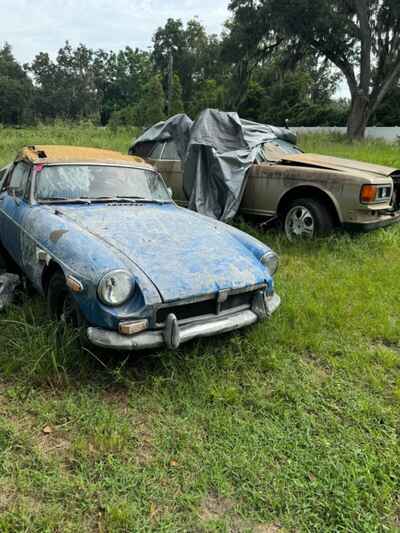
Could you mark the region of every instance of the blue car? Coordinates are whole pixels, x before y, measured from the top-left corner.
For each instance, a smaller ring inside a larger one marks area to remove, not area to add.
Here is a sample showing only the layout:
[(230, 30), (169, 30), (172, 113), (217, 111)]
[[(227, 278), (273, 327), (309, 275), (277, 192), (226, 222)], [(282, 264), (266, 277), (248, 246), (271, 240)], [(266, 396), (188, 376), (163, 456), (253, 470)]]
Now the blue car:
[(97, 346), (121, 350), (137, 350), (165, 346), (172, 349), (193, 338), (214, 335), (247, 326), (270, 316), (279, 306), (280, 298), (274, 291), (273, 277), (278, 267), (278, 257), (269, 247), (235, 228), (179, 207), (172, 201), (170, 193), (159, 174), (139, 157), (124, 155), (114, 151), (64, 146), (26, 146), (10, 166), (2, 170), (0, 196), (0, 240), (3, 250), (19, 267), (23, 274), (46, 299), (52, 317), (84, 330), (88, 341)]

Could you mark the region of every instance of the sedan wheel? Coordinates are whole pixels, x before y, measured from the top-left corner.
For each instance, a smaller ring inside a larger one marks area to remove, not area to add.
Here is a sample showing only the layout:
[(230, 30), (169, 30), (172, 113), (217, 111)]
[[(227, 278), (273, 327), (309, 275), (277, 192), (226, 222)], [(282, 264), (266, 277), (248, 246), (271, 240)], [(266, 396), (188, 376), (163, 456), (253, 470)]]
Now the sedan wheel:
[(291, 202), (288, 206), (284, 214), (283, 221), (284, 230), (288, 240), (293, 241), (303, 239), (313, 239), (318, 235), (322, 235), (330, 232), (334, 226), (333, 217), (330, 211), (324, 203), (319, 200), (312, 198), (302, 198)]
[(300, 205), (292, 207), (288, 213), (285, 220), (285, 232), (289, 240), (304, 238), (313, 239), (315, 232), (315, 221), (313, 215), (306, 207)]

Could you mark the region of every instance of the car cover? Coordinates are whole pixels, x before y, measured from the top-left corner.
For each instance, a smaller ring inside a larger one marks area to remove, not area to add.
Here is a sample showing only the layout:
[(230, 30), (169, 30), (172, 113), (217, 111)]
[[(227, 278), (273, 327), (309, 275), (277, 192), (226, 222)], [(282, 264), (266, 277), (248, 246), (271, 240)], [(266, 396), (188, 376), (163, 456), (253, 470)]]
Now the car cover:
[(190, 132), (193, 122), (186, 114), (177, 114), (166, 121), (162, 121), (157, 123), (145, 131), (140, 137), (136, 139), (129, 150), (129, 155), (137, 155), (144, 158), (148, 157), (155, 143), (158, 142), (173, 139), (176, 145), (178, 154), (181, 160), (184, 161), (186, 152), (190, 137)]
[(246, 184), (247, 169), (255, 162), (264, 161), (263, 143), (275, 139), (281, 139), (296, 144), (296, 134), (289, 130), (241, 119), (236, 112), (224, 112), (213, 109), (205, 109), (193, 124), (186, 115), (177, 115), (162, 123), (157, 124), (145, 132), (131, 147), (130, 153), (137, 154), (141, 144), (171, 139), (175, 141), (183, 167), (183, 188), (189, 202), (188, 207), (203, 214), (225, 221), (232, 219), (238, 211)]

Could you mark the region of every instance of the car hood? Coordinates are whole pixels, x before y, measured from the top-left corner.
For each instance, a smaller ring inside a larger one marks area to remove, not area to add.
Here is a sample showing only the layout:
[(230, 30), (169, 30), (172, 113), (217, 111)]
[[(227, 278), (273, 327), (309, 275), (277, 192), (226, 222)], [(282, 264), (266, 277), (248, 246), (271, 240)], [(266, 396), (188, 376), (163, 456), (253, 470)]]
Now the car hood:
[(285, 164), (291, 164), (300, 165), (308, 167), (319, 168), (347, 173), (353, 171), (365, 173), (369, 175), (375, 175), (381, 177), (390, 177), (392, 174), (400, 172), (398, 169), (359, 161), (316, 154), (304, 153), (305, 154), (287, 155), (281, 160)]
[(223, 289), (239, 289), (268, 281), (268, 274), (254, 254), (222, 224), (171, 204), (161, 205), (148, 204), (124, 205), (103, 205), (93, 204), (89, 206), (63, 206), (62, 211), (65, 216), (127, 258), (143, 271), (156, 287), (164, 301), (195, 297), (201, 295), (215, 293)]

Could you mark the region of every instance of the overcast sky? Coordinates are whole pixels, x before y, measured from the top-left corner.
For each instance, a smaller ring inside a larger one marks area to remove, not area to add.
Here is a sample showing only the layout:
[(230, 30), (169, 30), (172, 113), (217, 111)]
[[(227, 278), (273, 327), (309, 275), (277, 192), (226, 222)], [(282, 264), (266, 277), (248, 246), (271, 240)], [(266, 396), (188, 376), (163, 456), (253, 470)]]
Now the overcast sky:
[(197, 16), (209, 33), (220, 33), (224, 22), (228, 16), (227, 6), (230, 0), (35, 0), (0, 0), (1, 20), (0, 43), (9, 42), (18, 61), (23, 62), (30, 62), (38, 51), (46, 51), (54, 55), (67, 39), (74, 46), (81, 42), (92, 48), (98, 48), (118, 50), (128, 45), (146, 50), (151, 44), (151, 38), (157, 27), (164, 25), (168, 18), (180, 18), (185, 21)]

